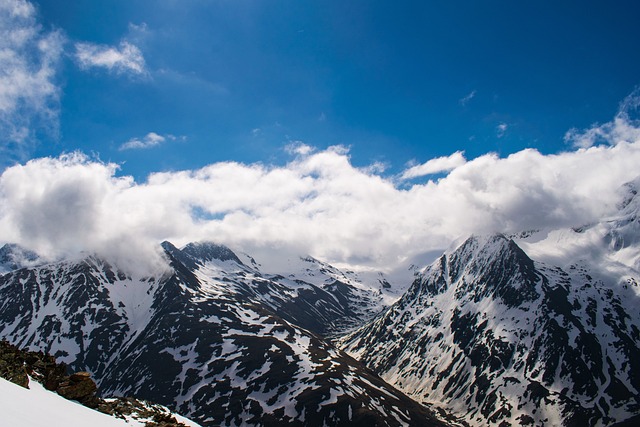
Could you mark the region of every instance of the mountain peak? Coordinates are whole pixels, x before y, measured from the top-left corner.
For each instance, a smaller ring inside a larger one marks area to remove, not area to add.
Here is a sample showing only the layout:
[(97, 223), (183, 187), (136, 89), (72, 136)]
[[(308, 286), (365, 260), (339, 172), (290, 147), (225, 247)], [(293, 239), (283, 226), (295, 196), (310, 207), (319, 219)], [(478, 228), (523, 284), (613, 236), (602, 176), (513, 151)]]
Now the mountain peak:
[[(535, 272), (534, 263), (514, 241), (501, 234), (479, 236), (475, 235), (471, 236), (450, 253), (442, 256), (422, 272), (416, 279), (411, 288), (419, 288), (432, 295), (444, 293), (452, 283), (456, 285), (456, 295), (465, 296), (476, 302), (490, 295), (497, 295), (506, 305), (515, 306), (526, 300), (534, 299), (538, 296), (535, 290), (537, 279)], [(419, 289), (411, 289), (409, 294), (414, 295)]]
[[(341, 340), (341, 346), (364, 362), (384, 379), (421, 401), (452, 410), (472, 425), (610, 425), (638, 414), (638, 370), (632, 361), (640, 358), (638, 325), (639, 319), (633, 301), (637, 301), (637, 280), (630, 275), (621, 287), (618, 279), (594, 278), (593, 266), (584, 262), (571, 265), (565, 270), (561, 267), (533, 261), (514, 241), (501, 235), (471, 237), (444, 255), (418, 275), (407, 293), (385, 312)], [(638, 234), (636, 217), (629, 223), (617, 218), (607, 223), (618, 232), (625, 231), (625, 244)]]
[(638, 199), (637, 195), (640, 188), (640, 176), (634, 180), (623, 184), (619, 190), (619, 193), (621, 197), (621, 200), (618, 205), (618, 210), (623, 210), (627, 208), (630, 204), (635, 204), (636, 209), (638, 204)]
[(230, 249), (228, 247), (211, 242), (192, 242), (181, 248), (182, 252), (190, 256), (196, 260), (204, 263), (215, 260), (224, 261), (232, 261), (240, 265), (244, 265), (235, 253)]

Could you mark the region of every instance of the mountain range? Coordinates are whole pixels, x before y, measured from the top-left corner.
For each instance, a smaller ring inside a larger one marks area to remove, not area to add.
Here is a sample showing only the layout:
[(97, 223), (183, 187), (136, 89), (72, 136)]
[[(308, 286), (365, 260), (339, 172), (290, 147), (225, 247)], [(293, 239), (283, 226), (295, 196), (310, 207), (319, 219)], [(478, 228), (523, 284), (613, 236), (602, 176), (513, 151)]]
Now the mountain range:
[(366, 289), (356, 278), (309, 257), (299, 260), (300, 275), (264, 275), (250, 256), (243, 260), (226, 247), (209, 243), (190, 244), (180, 249), (165, 241), (162, 245), (169, 267), (155, 277), (134, 278), (93, 254), (79, 260), (58, 262), (14, 270), (0, 277), (0, 336), (21, 347), (42, 350), (68, 364), (71, 369), (91, 372), (104, 396), (134, 396), (163, 404), (203, 425), (392, 425), (445, 425), (426, 407), (413, 401), (371, 372), (362, 364), (336, 348), (325, 337), (345, 331), (375, 314), (382, 302), (381, 290)]
[[(640, 201), (637, 183), (629, 183), (615, 214), (596, 223), (565, 230), (535, 230), (508, 237), (504, 235), (472, 236), (443, 255), (415, 276), (413, 284), (399, 300), (375, 319), (341, 339), (341, 347), (416, 400), (443, 408), (472, 425), (611, 425), (640, 415), (640, 287), (638, 283), (638, 241)], [(532, 259), (526, 252), (534, 254), (542, 261)]]
[(48, 261), (15, 244), (0, 248), (0, 337), (23, 348), (46, 351), (75, 370), (90, 371), (105, 396), (134, 396), (161, 403), (203, 425), (400, 425), (431, 426), (460, 425), (583, 426), (632, 425), (640, 419), (640, 205), (638, 180), (621, 188), (620, 203), (612, 214), (592, 223), (574, 227), (472, 236), (462, 239), (424, 269), (416, 271), (412, 283), (393, 287), (382, 275), (372, 281), (307, 256), (289, 260), (282, 272), (274, 273), (251, 256), (211, 242), (191, 243), (179, 248), (166, 241), (160, 246), (167, 265), (149, 276), (135, 276), (95, 253), (74, 259)]

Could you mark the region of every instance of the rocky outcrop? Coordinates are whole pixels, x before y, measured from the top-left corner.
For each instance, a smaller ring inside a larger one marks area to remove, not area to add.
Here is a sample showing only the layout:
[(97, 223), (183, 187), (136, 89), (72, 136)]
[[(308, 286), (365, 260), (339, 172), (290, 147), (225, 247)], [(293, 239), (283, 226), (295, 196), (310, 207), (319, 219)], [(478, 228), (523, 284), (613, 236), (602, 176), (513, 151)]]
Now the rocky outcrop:
[(67, 365), (61, 363), (57, 363), (53, 357), (42, 352), (34, 352), (22, 350), (4, 341), (0, 341), (0, 377), (29, 389), (29, 377), (39, 382), (47, 389), (54, 392), (67, 399), (77, 401), (85, 406), (122, 419), (132, 418), (145, 421), (145, 427), (188, 427), (178, 422), (175, 418), (165, 407), (140, 400), (131, 398), (121, 398), (103, 399), (96, 396), (98, 389), (89, 372), (78, 372), (67, 375)]
[(21, 350), (5, 341), (0, 341), (0, 377), (26, 388), (28, 388), (29, 380), (29, 376), (36, 378), (42, 383), (45, 388), (55, 392), (67, 377), (67, 366), (56, 362), (53, 357), (42, 352), (33, 352)]
[(93, 408), (97, 408), (101, 400), (96, 397), (97, 387), (95, 383), (91, 378), (89, 372), (79, 372), (71, 374), (68, 378), (63, 379), (59, 384), (55, 391), (64, 398), (71, 400), (75, 400), (86, 406)]

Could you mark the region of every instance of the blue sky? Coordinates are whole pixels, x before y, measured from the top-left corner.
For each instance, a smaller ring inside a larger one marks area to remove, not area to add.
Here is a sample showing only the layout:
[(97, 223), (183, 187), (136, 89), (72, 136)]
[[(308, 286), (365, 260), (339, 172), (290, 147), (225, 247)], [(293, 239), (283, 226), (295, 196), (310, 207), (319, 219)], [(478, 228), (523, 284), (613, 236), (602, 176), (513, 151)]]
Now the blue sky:
[[(640, 5), (634, 1), (542, 2), (471, 1), (390, 3), (385, 1), (316, 2), (296, 1), (128, 1), (53, 0), (36, 2), (37, 19), (45, 31), (60, 30), (66, 38), (65, 51), (54, 79), (60, 88), (59, 134), (42, 134), (27, 157), (53, 156), (78, 149), (121, 164), (122, 171), (143, 180), (150, 171), (189, 169), (220, 161), (283, 163), (291, 158), (282, 148), (295, 140), (322, 149), (336, 144), (349, 145), (353, 165), (362, 166), (377, 162), (385, 163), (388, 173), (398, 173), (411, 161), (419, 163), (462, 150), (468, 159), (492, 151), (504, 156), (530, 146), (548, 154), (571, 148), (562, 138), (570, 128), (581, 128), (611, 119), (623, 98), (640, 82), (640, 60), (635, 53), (640, 34), (637, 21)], [(144, 72), (110, 69), (104, 66), (79, 67), (74, 48), (79, 42), (121, 48), (124, 41), (137, 48), (143, 59)], [(146, 149), (119, 150), (125, 142), (153, 133), (165, 137), (164, 141)]]
[(426, 262), (457, 239), (467, 235), (580, 226), (616, 212), (621, 185), (637, 178), (640, 161), (640, 59), (637, 54), (640, 4), (629, 0), (565, 2), (502, 1), (392, 2), (355, 0), (350, 2), (134, 0), (0, 0), (0, 205), (0, 242), (14, 242), (52, 257), (90, 251), (140, 264), (156, 258), (159, 243), (167, 239), (178, 245), (197, 240), (211, 240), (250, 252), (305, 254), (352, 268), (392, 270)]

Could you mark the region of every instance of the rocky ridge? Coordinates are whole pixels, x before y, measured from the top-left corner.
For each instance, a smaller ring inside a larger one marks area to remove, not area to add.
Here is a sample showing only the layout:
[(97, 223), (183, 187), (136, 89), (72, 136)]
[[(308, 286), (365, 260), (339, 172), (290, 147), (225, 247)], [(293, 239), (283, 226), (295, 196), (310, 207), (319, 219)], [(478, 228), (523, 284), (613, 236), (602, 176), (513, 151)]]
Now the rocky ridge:
[(415, 399), (448, 409), (473, 425), (580, 425), (591, 426), (606, 425), (625, 420), (640, 413), (640, 368), (636, 361), (640, 359), (640, 314), (636, 308), (640, 292), (636, 278), (612, 281), (605, 277), (598, 277), (590, 266), (579, 262), (570, 265), (566, 269), (533, 261), (514, 241), (501, 235), (470, 238), (452, 252), (445, 254), (419, 274), (405, 295), (379, 317), (343, 339), (342, 347), (393, 384)]
[[(433, 412), (403, 395), (322, 337), (331, 331), (333, 319), (339, 320), (366, 292), (345, 279), (337, 280), (333, 271), (321, 266), (308, 272), (314, 283), (287, 275), (275, 276), (263, 274), (248, 262), (218, 247), (201, 245), (198, 252), (191, 246), (179, 249), (166, 242), (163, 246), (170, 268), (156, 277), (134, 278), (96, 256), (16, 270), (0, 277), (0, 335), (23, 347), (47, 351), (76, 370), (91, 372), (104, 395), (134, 396), (160, 403), (188, 416), (203, 425), (364, 425), (446, 425)], [(295, 312), (291, 307), (307, 305), (309, 311)], [(362, 312), (353, 310), (351, 316), (362, 316)], [(312, 267), (320, 264), (303, 261)]]
[(98, 388), (88, 372), (79, 372), (67, 374), (67, 366), (61, 363), (57, 363), (53, 357), (42, 352), (36, 352), (21, 350), (5, 341), (0, 341), (0, 377), (12, 382), (25, 388), (29, 388), (30, 378), (41, 383), (45, 389), (52, 391), (67, 399), (77, 401), (83, 405), (109, 415), (126, 420), (131, 419), (145, 422), (145, 427), (188, 427), (177, 421), (167, 408), (147, 402), (132, 398), (118, 398), (104, 399), (97, 396)]

